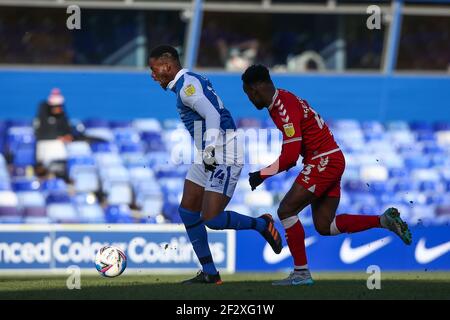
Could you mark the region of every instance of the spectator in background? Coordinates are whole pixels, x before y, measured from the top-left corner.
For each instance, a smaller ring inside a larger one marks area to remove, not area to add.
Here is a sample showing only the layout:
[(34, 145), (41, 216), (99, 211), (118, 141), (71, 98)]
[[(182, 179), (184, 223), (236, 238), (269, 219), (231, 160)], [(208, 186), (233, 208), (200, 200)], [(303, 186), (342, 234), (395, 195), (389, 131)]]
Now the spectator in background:
[(67, 158), (65, 143), (71, 142), (73, 138), (70, 125), (64, 107), (65, 100), (59, 89), (53, 88), (46, 102), (41, 103), (36, 117), (33, 122), (37, 144), (36, 147), (36, 163), (37, 161), (36, 173), (41, 176), (52, 173), (62, 177), (66, 177), (65, 170), (65, 162)]

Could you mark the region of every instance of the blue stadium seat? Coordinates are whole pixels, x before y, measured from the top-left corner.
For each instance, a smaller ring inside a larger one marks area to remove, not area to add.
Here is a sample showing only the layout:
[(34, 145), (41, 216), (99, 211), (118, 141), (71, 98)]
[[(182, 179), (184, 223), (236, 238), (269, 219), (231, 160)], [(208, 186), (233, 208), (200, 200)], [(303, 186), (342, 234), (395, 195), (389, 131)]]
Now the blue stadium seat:
[(417, 141), (430, 142), (432, 142), (436, 141), (436, 137), (434, 132), (432, 131), (420, 131), (418, 132), (417, 133)]
[(105, 218), (107, 223), (133, 223), (134, 221), (130, 208), (126, 205), (111, 205), (106, 208), (105, 213)]
[(434, 141), (429, 141), (424, 144), (423, 148), (423, 152), (426, 154), (444, 154), (445, 150), (433, 140)]
[(119, 148), (119, 152), (122, 154), (129, 153), (143, 153), (144, 149), (141, 143), (130, 143), (128, 142), (124, 144), (121, 144)]
[(92, 193), (78, 193), (72, 199), (75, 206), (77, 210), (80, 221), (84, 223), (105, 223), (105, 216), (102, 208), (98, 203), (96, 196)]
[(61, 192), (49, 194), (46, 198), (47, 210), (47, 214), (51, 221), (59, 223), (72, 223), (79, 222), (79, 218), (75, 208), (70, 197), (67, 193)]
[(53, 179), (44, 180), (41, 185), (41, 190), (45, 193), (51, 194), (54, 193), (66, 193), (68, 189), (67, 185), (63, 179), (57, 178), (51, 178)]
[(184, 128), (184, 124), (180, 121), (182, 120), (171, 118), (173, 119), (165, 119), (163, 122), (163, 129), (166, 130), (173, 130), (182, 128), (182, 129)]
[(437, 192), (443, 192), (444, 190), (444, 185), (436, 181), (422, 181), (420, 184), (420, 191), (424, 192), (428, 192), (432, 193)]
[(444, 121), (440, 121), (435, 123), (434, 122), (433, 129), (436, 131), (450, 131), (450, 122)]
[(17, 196), (14, 192), (5, 190), (0, 192), (0, 223), (21, 223), (23, 219), (22, 213), (20, 209), (19, 210), (19, 205)]
[(389, 174), (390, 178), (404, 178), (408, 177), (409, 173), (409, 171), (405, 168), (398, 167), (400, 168), (394, 167), (396, 168), (390, 168), (389, 170)]
[(423, 121), (414, 121), (410, 123), (410, 129), (416, 131), (426, 131), (430, 132), (434, 131), (433, 125), (429, 122)]
[(347, 180), (349, 181), (345, 181), (343, 187), (346, 192), (358, 192), (360, 193), (369, 191), (369, 186), (368, 188), (367, 184), (362, 181), (358, 180)]
[(109, 128), (109, 123), (107, 120), (103, 119), (96, 118), (93, 118), (89, 119), (85, 119), (83, 123), (86, 129), (95, 128)]
[(32, 120), (30, 119), (11, 119), (6, 122), (6, 126), (7, 128), (16, 127), (32, 127)]
[(9, 180), (10, 179), (4, 179), (0, 178), (0, 191), (7, 191), (11, 190), (11, 184)]
[(85, 170), (83, 171), (78, 171), (78, 173), (73, 176), (73, 183), (75, 191), (81, 193), (95, 192), (99, 191), (100, 187), (99, 177), (98, 176), (95, 170)]
[(46, 202), (44, 196), (38, 191), (24, 191), (22, 192), (18, 192), (17, 195), (20, 208), (22, 208), (24, 220), (24, 223), (49, 223), (50, 221), (47, 215)]
[(135, 129), (131, 128), (127, 128), (129, 129), (118, 129), (114, 130), (114, 136), (115, 142), (119, 145), (126, 145), (130, 144), (131, 145), (138, 144), (141, 140), (139, 133)]
[(144, 215), (149, 218), (155, 218), (163, 212), (164, 200), (162, 194), (160, 195), (143, 195), (139, 200), (139, 206)]
[(408, 157), (405, 158), (405, 166), (409, 169), (418, 169), (429, 168), (431, 164), (431, 160), (430, 157), (418, 155), (414, 156)]
[(30, 143), (28, 144), (21, 144), (17, 145), (13, 153), (14, 154), (13, 161), (13, 165), (19, 167), (34, 166), (36, 162), (35, 155), (35, 145), (34, 143)]
[(111, 129), (110, 129), (106, 127), (91, 127), (93, 128), (89, 128), (84, 131), (84, 135), (89, 138), (101, 139), (102, 140), (110, 142), (114, 141), (114, 135)]
[(394, 187), (394, 191), (397, 192), (407, 192), (412, 191), (419, 190), (419, 182), (406, 178), (407, 179), (401, 179), (397, 180)]
[(113, 167), (122, 166), (123, 162), (119, 154), (113, 153), (98, 153), (96, 154), (95, 155), (95, 159), (99, 169)]
[(374, 120), (370, 121), (364, 121), (361, 123), (361, 127), (365, 134), (374, 133), (372, 134), (383, 133), (385, 132), (385, 129), (382, 123), (378, 121)]
[(127, 120), (113, 120), (112, 122), (111, 120), (109, 125), (111, 129), (124, 129), (131, 128), (132, 126), (132, 122)]
[(111, 205), (119, 205), (124, 204), (131, 205), (133, 202), (133, 193), (131, 188), (129, 184), (127, 183), (112, 183), (108, 189), (107, 203)]
[(129, 169), (136, 168), (145, 168), (149, 167), (149, 164), (147, 158), (143, 153), (139, 152), (136, 152), (132, 153), (125, 153), (121, 154), (121, 157), (123, 161), (124, 166)]
[(91, 144), (91, 148), (92, 152), (97, 153), (117, 153), (118, 151), (118, 149), (114, 142), (96, 142)]
[(150, 132), (146, 131), (141, 133), (141, 139), (145, 142), (146, 146), (146, 150), (147, 152), (154, 151), (165, 151), (166, 147), (164, 142), (160, 133), (156, 132)]
[(23, 177), (25, 178), (17, 178), (12, 181), (12, 187), (15, 192), (16, 192), (38, 191), (40, 189), (40, 185), (41, 185), (38, 179), (34, 178), (27, 178)]
[(70, 158), (79, 157), (88, 157), (92, 155), (92, 153), (91, 148), (87, 142), (83, 141), (76, 141), (70, 143), (66, 145), (68, 157)]
[(96, 170), (96, 163), (94, 158), (90, 156), (79, 156), (75, 157), (72, 157), (68, 159), (67, 164), (67, 171), (69, 175), (70, 178), (74, 179), (76, 175), (80, 173), (81, 172), (87, 172), (85, 171), (91, 172)]
[(144, 118), (142, 119), (138, 119), (134, 120), (132, 125), (137, 131), (142, 132), (155, 132), (159, 133), (162, 131), (162, 127), (160, 122), (157, 119), (153, 118)]
[(10, 154), (14, 155), (16, 151), (20, 146), (25, 145), (35, 145), (36, 139), (35, 141), (34, 130), (32, 127), (10, 127), (7, 132), (6, 143), (7, 149)]

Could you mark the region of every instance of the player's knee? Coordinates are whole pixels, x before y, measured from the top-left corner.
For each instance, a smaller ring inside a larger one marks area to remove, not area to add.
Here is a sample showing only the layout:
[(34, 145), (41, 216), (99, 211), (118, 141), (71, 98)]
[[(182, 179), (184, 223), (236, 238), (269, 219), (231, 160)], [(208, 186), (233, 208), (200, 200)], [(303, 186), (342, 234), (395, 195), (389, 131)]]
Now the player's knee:
[(277, 214), (280, 220), (280, 221), (288, 218), (294, 215), (296, 215), (296, 213), (293, 213), (292, 210), (290, 210), (287, 208), (283, 206), (280, 206), (277, 211)]
[(326, 236), (330, 235), (330, 226), (331, 224), (327, 222), (318, 222), (314, 224), (315, 226), (316, 231), (321, 235)]

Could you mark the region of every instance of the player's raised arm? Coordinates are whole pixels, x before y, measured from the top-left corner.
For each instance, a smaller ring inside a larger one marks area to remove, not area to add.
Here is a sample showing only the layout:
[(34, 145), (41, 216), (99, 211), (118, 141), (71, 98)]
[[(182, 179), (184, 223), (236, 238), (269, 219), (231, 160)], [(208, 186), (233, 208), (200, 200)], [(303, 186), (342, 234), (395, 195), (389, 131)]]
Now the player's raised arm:
[(301, 146), (302, 139), (299, 115), (300, 110), (293, 110), (296, 106), (287, 107), (281, 102), (280, 105), (275, 112), (279, 118), (277, 122), (281, 121), (282, 124), (283, 142), (281, 153), (277, 160), (269, 166), (260, 171), (261, 178), (264, 179), (277, 174), (295, 166), (301, 152)]

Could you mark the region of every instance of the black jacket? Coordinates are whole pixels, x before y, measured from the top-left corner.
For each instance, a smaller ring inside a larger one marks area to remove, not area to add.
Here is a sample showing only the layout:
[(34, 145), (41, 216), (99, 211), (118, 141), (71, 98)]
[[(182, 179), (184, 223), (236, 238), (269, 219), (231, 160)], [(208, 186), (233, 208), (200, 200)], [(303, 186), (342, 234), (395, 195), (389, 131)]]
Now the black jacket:
[(38, 113), (33, 123), (35, 131), (36, 140), (52, 140), (62, 136), (71, 134), (71, 128), (65, 111), (59, 115), (55, 115), (51, 114), (51, 107), (45, 101), (40, 105)]

